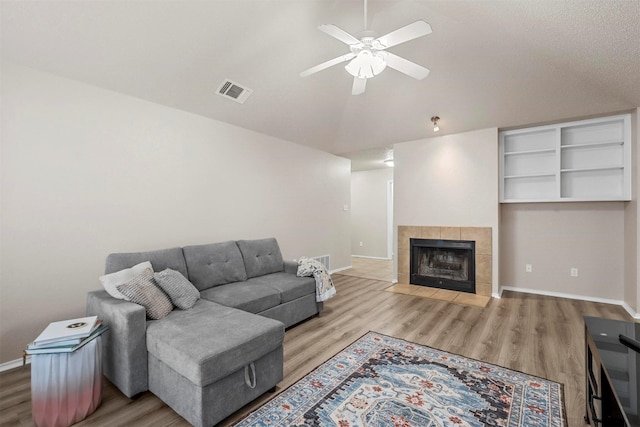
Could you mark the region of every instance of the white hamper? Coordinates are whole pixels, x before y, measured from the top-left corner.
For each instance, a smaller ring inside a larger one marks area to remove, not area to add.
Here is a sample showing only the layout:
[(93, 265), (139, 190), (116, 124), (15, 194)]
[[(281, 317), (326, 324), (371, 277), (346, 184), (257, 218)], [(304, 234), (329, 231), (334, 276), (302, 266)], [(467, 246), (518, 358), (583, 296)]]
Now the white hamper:
[(69, 426), (82, 420), (87, 416), (95, 411), (101, 401), (103, 384), (102, 369), (102, 337), (99, 336), (76, 351), (68, 353), (33, 354), (31, 360), (31, 386), (33, 422), (39, 427), (52, 427)]

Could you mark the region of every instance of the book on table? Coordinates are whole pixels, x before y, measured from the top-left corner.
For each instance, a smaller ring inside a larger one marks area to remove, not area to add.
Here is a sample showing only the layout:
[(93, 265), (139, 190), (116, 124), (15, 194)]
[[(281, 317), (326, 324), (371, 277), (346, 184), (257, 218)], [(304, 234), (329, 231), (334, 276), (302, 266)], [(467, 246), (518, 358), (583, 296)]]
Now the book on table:
[(93, 330), (97, 327), (98, 320), (97, 316), (89, 316), (85, 317), (53, 322), (46, 327), (34, 341), (34, 344), (41, 345), (51, 344), (56, 342), (74, 339), (82, 339), (90, 335)]
[[(62, 338), (58, 340), (49, 340), (34, 342), (30, 343), (28, 348), (41, 348), (56, 347), (74, 345), (79, 344), (86, 337), (80, 337), (76, 338)], [(98, 329), (98, 328), (102, 323), (102, 319), (97, 319), (90, 333), (91, 334)]]
[(102, 321), (98, 320), (97, 325), (89, 335), (83, 338), (62, 341), (45, 344), (30, 343), (24, 353), (31, 355), (35, 354), (58, 353), (70, 353), (75, 351), (82, 347), (100, 335), (108, 329), (108, 326), (102, 323)]
[(59, 346), (63, 346), (74, 345), (79, 344), (82, 340), (84, 338), (72, 338), (74, 339), (69, 339), (60, 341), (50, 342), (46, 342), (43, 344), (37, 344), (33, 342), (28, 345), (28, 348), (43, 348)]

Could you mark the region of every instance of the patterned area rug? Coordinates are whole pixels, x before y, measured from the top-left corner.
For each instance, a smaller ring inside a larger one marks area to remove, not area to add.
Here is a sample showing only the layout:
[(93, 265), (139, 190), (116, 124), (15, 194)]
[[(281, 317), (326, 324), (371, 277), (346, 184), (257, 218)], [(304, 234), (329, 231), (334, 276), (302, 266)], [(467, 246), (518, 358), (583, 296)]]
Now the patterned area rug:
[(500, 367), (373, 332), (369, 332), (325, 363), (241, 421), (235, 426), (334, 426), (343, 427), (366, 426), (374, 427), (391, 426), (397, 427), (474, 426), (566, 426), (561, 384)]

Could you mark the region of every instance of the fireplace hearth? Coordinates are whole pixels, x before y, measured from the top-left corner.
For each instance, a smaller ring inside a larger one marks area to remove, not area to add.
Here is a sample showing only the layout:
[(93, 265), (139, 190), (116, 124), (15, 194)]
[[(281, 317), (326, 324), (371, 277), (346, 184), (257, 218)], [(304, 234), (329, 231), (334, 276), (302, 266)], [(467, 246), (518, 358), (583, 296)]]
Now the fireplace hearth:
[(475, 241), (432, 239), (424, 239), (410, 238), (410, 283), (414, 284), (470, 293), (476, 293), (475, 274)]

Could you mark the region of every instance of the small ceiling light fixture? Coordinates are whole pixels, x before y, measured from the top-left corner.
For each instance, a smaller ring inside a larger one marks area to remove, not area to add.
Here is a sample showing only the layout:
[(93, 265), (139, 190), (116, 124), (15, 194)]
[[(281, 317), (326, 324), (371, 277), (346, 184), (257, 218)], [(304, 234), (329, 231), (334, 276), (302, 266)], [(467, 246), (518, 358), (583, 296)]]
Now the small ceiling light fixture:
[(433, 124), (433, 130), (434, 132), (438, 132), (440, 130), (439, 126), (439, 122), (440, 118), (437, 116), (433, 116), (431, 119), (431, 120)]

